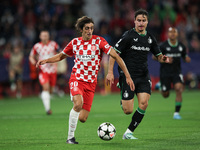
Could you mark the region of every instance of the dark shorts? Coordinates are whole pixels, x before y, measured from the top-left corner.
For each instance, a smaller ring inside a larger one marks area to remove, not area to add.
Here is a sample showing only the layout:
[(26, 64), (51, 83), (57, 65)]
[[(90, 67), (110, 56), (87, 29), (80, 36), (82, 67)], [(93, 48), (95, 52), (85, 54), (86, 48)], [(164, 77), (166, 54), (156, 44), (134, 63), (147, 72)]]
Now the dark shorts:
[(171, 84), (174, 83), (172, 84), (180, 83), (184, 83), (183, 76), (182, 74), (175, 74), (171, 75), (167, 75), (169, 76), (165, 75), (161, 75), (160, 78), (161, 85), (161, 89), (163, 92), (168, 91), (171, 89)]
[(146, 93), (151, 94), (151, 80), (148, 74), (146, 76), (134, 78), (132, 76), (132, 79), (135, 85), (135, 91), (131, 91), (130, 86), (126, 83), (126, 79), (124, 75), (120, 75), (119, 80), (120, 87), (121, 91), (121, 96), (122, 100), (130, 100), (134, 98), (134, 94), (141, 93)]

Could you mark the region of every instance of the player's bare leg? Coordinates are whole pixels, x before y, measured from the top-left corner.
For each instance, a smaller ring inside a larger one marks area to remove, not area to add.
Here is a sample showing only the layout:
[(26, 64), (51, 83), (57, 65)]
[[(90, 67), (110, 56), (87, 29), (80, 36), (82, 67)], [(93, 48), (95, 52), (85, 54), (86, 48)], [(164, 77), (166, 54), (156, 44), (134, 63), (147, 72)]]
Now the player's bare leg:
[(82, 95), (78, 94), (78, 95), (73, 96), (73, 103), (74, 105), (70, 112), (69, 119), (69, 123), (68, 136), (67, 143), (70, 144), (78, 144), (78, 142), (76, 142), (74, 135), (78, 121), (79, 115), (83, 105), (83, 100)]
[(134, 114), (133, 114), (131, 123), (130, 124), (128, 128), (124, 134), (123, 137), (123, 139), (137, 139), (137, 138), (133, 136), (133, 133), (134, 131), (142, 120), (144, 116), (146, 109), (148, 105), (148, 102), (150, 98), (150, 94), (146, 93), (139, 93), (137, 94), (138, 102), (139, 106), (138, 107)]
[(81, 109), (79, 116), (79, 120), (83, 123), (86, 122), (87, 119), (89, 114), (89, 111), (85, 110), (86, 109)]
[(45, 110), (48, 115), (52, 114), (51, 113), (50, 104), (50, 92), (49, 91), (50, 87), (48, 82), (42, 85), (43, 90), (41, 94), (41, 96)]
[(176, 104), (175, 109), (174, 117), (172, 118), (177, 119), (181, 119), (181, 116), (179, 114), (181, 107), (182, 103), (182, 99), (183, 85), (182, 83), (176, 83), (174, 86), (174, 87), (176, 94), (175, 106)]
[(125, 114), (127, 114), (127, 115), (132, 113), (133, 112), (134, 104), (134, 99), (130, 99), (132, 100), (121, 100), (122, 104), (122, 107)]

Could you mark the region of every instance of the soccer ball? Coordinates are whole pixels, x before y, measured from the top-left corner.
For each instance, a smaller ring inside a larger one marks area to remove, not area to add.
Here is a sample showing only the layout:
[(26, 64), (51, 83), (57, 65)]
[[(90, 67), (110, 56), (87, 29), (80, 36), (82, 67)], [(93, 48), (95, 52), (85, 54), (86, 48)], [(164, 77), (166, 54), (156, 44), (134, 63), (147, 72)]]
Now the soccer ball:
[(116, 130), (114, 126), (110, 123), (108, 122), (104, 122), (106, 123), (102, 123), (98, 128), (97, 133), (99, 137), (103, 140), (107, 140), (106, 141), (113, 139), (116, 134)]

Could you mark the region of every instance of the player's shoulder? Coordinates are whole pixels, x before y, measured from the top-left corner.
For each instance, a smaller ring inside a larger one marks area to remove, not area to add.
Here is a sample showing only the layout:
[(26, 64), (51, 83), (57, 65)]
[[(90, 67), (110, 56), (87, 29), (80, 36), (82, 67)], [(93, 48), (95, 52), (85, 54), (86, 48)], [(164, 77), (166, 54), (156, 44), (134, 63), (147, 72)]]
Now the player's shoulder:
[(58, 43), (52, 40), (48, 42), (51, 44), (56, 45)]
[(155, 35), (151, 32), (147, 31), (147, 36), (150, 37), (154, 40), (156, 40)]
[(185, 45), (180, 41), (178, 41), (178, 44), (181, 46), (185, 47)]
[(33, 48), (37, 49), (38, 48), (42, 46), (42, 43), (40, 42), (38, 42), (34, 44)]
[(137, 33), (136, 32), (134, 29), (130, 29), (130, 30), (125, 31), (122, 36), (124, 37), (127, 36), (125, 37), (132, 36)]
[(163, 46), (169, 46), (169, 44), (167, 40), (162, 42), (158, 45)]
[(93, 35), (92, 38), (92, 39), (99, 40), (106, 40), (101, 36), (97, 35)]

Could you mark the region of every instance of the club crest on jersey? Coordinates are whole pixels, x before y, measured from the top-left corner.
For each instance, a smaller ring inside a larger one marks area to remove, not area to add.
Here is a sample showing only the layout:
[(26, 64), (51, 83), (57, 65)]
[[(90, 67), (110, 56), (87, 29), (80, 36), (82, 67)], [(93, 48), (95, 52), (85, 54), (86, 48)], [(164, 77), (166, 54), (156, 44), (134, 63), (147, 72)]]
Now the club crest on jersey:
[(148, 39), (148, 43), (151, 44), (152, 43), (152, 39), (149, 37)]
[(166, 50), (169, 51), (172, 49), (170, 47), (166, 47)]
[(179, 46), (179, 51), (183, 51), (183, 50), (182, 46)]
[(91, 48), (92, 51), (95, 51), (97, 49), (95, 45), (92, 45)]
[(123, 95), (125, 97), (123, 98), (128, 98), (129, 95), (127, 91), (125, 91)]

